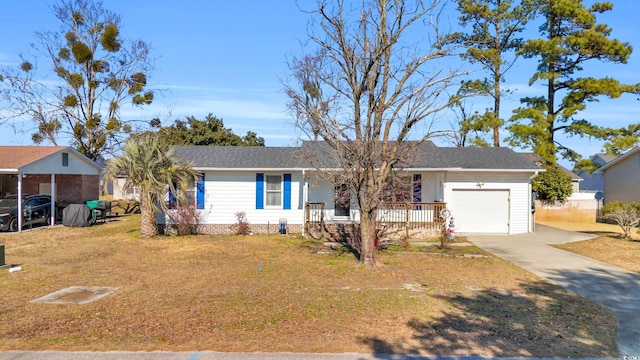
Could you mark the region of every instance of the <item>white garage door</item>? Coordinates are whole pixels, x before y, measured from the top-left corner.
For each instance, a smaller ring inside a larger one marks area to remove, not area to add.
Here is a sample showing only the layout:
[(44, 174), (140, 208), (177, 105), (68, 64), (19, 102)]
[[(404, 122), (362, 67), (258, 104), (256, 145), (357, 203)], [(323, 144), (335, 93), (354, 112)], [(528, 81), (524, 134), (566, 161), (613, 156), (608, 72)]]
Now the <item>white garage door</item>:
[(456, 232), (467, 233), (509, 233), (509, 190), (474, 190), (454, 189), (452, 192), (452, 198), (448, 205), (455, 219), (455, 228)]

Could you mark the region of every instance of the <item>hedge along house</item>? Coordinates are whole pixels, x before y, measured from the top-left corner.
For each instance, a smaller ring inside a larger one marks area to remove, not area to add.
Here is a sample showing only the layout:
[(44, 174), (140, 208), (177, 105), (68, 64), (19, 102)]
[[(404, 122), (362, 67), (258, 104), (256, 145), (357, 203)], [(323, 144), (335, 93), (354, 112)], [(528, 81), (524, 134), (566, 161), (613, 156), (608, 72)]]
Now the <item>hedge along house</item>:
[[(201, 178), (190, 191), (195, 193), (194, 202), (201, 215), (201, 232), (214, 234), (229, 233), (237, 221), (236, 214), (244, 211), (253, 233), (277, 233), (282, 222), (286, 222), (288, 231), (304, 233), (309, 224), (319, 221), (327, 225), (358, 225), (359, 216), (354, 194), (329, 176), (322, 176), (326, 172), (340, 170), (331, 150), (322, 142), (305, 142), (299, 147), (234, 147), (212, 146), (175, 146), (177, 157), (194, 164), (194, 168), (201, 172)], [(428, 141), (416, 147), (411, 155), (411, 166), (396, 170), (407, 180), (406, 195), (400, 203), (396, 201), (380, 209), (378, 218), (381, 223), (409, 228), (423, 226), (438, 231), (441, 224), (437, 210), (447, 207), (455, 218), (456, 231), (464, 233), (499, 233), (506, 234), (525, 233), (533, 230), (533, 221), (530, 179), (544, 170), (508, 148), (461, 148), (439, 147)], [(348, 202), (339, 194), (348, 191)], [(317, 169), (316, 162), (324, 164), (322, 169)]]
[[(32, 194), (43, 194), (52, 196), (52, 210), (56, 203), (59, 209), (71, 203), (83, 203), (88, 200), (99, 199), (99, 175), (102, 168), (97, 164), (71, 147), (59, 146), (0, 146), (0, 197), (15, 196), (19, 197)], [(19, 225), (22, 225), (22, 214), (21, 203), (19, 203)], [(51, 223), (55, 223), (53, 217)], [(52, 217), (55, 212), (51, 211)]]

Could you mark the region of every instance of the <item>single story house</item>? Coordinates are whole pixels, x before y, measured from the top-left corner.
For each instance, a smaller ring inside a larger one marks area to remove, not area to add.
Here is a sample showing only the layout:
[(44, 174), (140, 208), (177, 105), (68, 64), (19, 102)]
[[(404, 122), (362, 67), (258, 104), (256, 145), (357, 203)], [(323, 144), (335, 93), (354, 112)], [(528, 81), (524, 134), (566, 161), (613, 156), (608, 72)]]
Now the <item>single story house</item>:
[[(50, 195), (52, 199), (52, 208), (56, 202), (59, 207), (74, 203), (83, 203), (89, 200), (96, 200), (99, 196), (99, 175), (101, 170), (100, 166), (73, 148), (65, 146), (0, 146), (0, 197), (15, 196), (20, 197), (27, 194), (37, 194)], [(22, 223), (21, 216), (18, 223)], [(52, 217), (55, 212), (51, 211)]]
[[(324, 175), (326, 169), (339, 171), (340, 167), (326, 143), (308, 141), (297, 147), (236, 147), (214, 146), (174, 146), (176, 156), (190, 163), (201, 173), (201, 178), (192, 189), (194, 202), (200, 211), (202, 232), (215, 234), (228, 233), (236, 220), (236, 213), (244, 211), (253, 233), (276, 233), (284, 221), (289, 231), (304, 232), (306, 226), (319, 215), (324, 223), (357, 224), (359, 220), (358, 208), (352, 191), (347, 201), (337, 199), (348, 189)], [(447, 207), (455, 219), (455, 230), (460, 233), (490, 233), (513, 234), (530, 232), (533, 228), (531, 189), (530, 179), (543, 169), (508, 148), (474, 148), (438, 147), (429, 141), (413, 148), (411, 165), (398, 170), (407, 180), (407, 195), (404, 201), (407, 205), (402, 210), (378, 213), (381, 223), (398, 222), (392, 218), (401, 213), (407, 216), (400, 223), (408, 228), (419, 222), (430, 222), (438, 232), (441, 224), (437, 210)], [(312, 156), (315, 163), (323, 163), (323, 168), (319, 171), (316, 165), (311, 166), (308, 156)]]
[(594, 173), (602, 176), (604, 193), (604, 203), (615, 201), (640, 202), (640, 147), (634, 147), (634, 148), (619, 156), (597, 169)]

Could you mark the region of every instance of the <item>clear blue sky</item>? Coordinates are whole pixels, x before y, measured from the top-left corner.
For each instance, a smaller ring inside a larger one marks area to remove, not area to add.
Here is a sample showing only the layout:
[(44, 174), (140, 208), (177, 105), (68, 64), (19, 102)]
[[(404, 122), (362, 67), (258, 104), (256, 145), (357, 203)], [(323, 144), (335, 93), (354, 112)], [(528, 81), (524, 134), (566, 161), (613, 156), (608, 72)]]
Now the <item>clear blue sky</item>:
[[(120, 15), (122, 20), (121, 36), (128, 38), (141, 38), (152, 45), (152, 56), (156, 58), (156, 69), (151, 75), (150, 82), (155, 89), (165, 90), (154, 99), (154, 104), (141, 110), (124, 110), (121, 117), (148, 120), (157, 117), (168, 123), (191, 115), (202, 119), (209, 113), (223, 119), (226, 126), (241, 135), (250, 130), (265, 138), (267, 146), (282, 146), (295, 145), (297, 136), (285, 106), (287, 99), (283, 91), (282, 81), (288, 74), (286, 59), (301, 52), (300, 42), (305, 40), (308, 15), (300, 11), (295, 0), (176, 1), (172, 0), (138, 1), (106, 0), (104, 7)], [(0, 65), (8, 65), (19, 62), (18, 54), (28, 52), (30, 42), (35, 41), (35, 31), (56, 29), (60, 26), (49, 8), (54, 0), (4, 0), (0, 17)], [(608, 75), (628, 83), (640, 83), (640, 20), (640, 1), (614, 0), (614, 11), (599, 16), (599, 21), (613, 27), (613, 37), (630, 42), (635, 50), (628, 65), (587, 66), (597, 76)], [(640, 102), (631, 95), (617, 100), (603, 99), (598, 105), (589, 105), (584, 117), (599, 124), (615, 127), (639, 121)], [(501, 116), (507, 119), (521, 96), (538, 95), (544, 88), (527, 86), (528, 78), (534, 70), (535, 63), (521, 61), (507, 76), (507, 85), (518, 90), (509, 98), (504, 99), (505, 109)], [(17, 133), (6, 124), (0, 126), (0, 145), (29, 145), (31, 130), (27, 122)], [(577, 148), (586, 157), (601, 150), (601, 143), (584, 139), (576, 139)], [(298, 0), (305, 7), (313, 6), (312, 0)], [(449, 119), (442, 119), (441, 128), (448, 128)], [(478, 104), (474, 109), (483, 110), (485, 106)], [(454, 13), (451, 19), (456, 22)]]

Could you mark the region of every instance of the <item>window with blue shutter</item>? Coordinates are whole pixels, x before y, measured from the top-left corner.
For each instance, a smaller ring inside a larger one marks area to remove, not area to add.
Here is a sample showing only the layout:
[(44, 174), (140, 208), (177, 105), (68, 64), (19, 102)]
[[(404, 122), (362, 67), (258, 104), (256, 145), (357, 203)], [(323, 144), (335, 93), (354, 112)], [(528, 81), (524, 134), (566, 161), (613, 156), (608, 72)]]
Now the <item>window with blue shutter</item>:
[(291, 209), (291, 174), (284, 174), (283, 179), (284, 184), (283, 189), (283, 209)]
[(264, 174), (262, 173), (257, 173), (256, 176), (256, 209), (264, 209)]
[(196, 208), (199, 209), (204, 209), (205, 197), (205, 175), (206, 174), (202, 173), (200, 175), (200, 179), (197, 181), (196, 186)]

